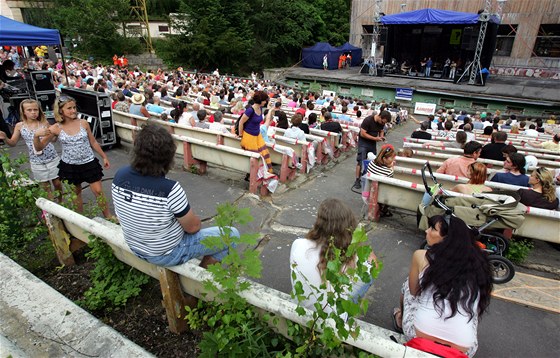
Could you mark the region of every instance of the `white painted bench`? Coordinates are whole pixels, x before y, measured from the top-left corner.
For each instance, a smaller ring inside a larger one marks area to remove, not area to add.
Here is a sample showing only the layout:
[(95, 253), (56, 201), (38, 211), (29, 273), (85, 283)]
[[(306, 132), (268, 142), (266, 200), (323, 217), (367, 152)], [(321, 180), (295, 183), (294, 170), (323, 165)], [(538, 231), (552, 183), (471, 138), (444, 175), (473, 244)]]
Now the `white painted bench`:
[[(183, 319), (185, 302), (184, 292), (200, 299), (211, 300), (214, 294), (204, 288), (204, 281), (213, 279), (209, 271), (199, 266), (199, 262), (196, 258), (181, 265), (165, 268), (149, 263), (133, 254), (126, 243), (120, 226), (99, 218), (92, 220), (46, 199), (40, 197), (36, 202), (37, 206), (46, 212), (46, 218), (50, 236), (61, 264), (68, 265), (75, 264), (72, 247), (82, 246), (89, 241), (89, 236), (94, 235), (110, 245), (116, 257), (123, 262), (158, 280), (160, 284), (170, 330), (180, 334), (188, 329), (187, 322)], [(249, 289), (239, 293), (248, 303), (261, 310), (274, 314), (279, 320), (277, 326), (281, 333), (288, 320), (305, 326), (312, 316), (310, 311), (306, 310), (306, 315), (301, 316), (296, 313), (297, 304), (291, 299), (290, 295), (249, 280)], [(403, 342), (403, 337), (395, 332), (359, 320), (360, 334), (355, 339), (350, 337), (343, 342), (383, 357), (434, 357), (428, 354), (406, 347), (391, 340), (392, 336)], [(80, 245), (74, 243), (79, 241)]]
[[(533, 141), (536, 139), (535, 138), (517, 139), (510, 139), (508, 135), (508, 140), (504, 143), (508, 144), (513, 145), (517, 148), (523, 148), (525, 151), (530, 152), (544, 153), (559, 156), (560, 154), (559, 152), (536, 147), (532, 147), (522, 142)], [(436, 136), (438, 132), (433, 131), (429, 131), (432, 135), (432, 141), (448, 141), (452, 142), (456, 140), (450, 139), (443, 137), (438, 137)], [(491, 140), (487, 138), (476, 137), (475, 140), (479, 142), (484, 145), (491, 142)], [(429, 140), (422, 139), (408, 138), (407, 141), (414, 142), (418, 142), (422, 143), (428, 141), (429, 143)]]
[[(115, 123), (124, 122), (136, 123), (140, 125), (149, 121), (153, 123), (157, 123), (167, 128), (170, 133), (192, 138), (199, 139), (208, 142), (227, 146), (236, 149), (240, 149), (240, 138), (237, 138), (231, 134), (212, 130), (182, 125), (156, 119), (141, 117), (117, 111), (114, 119)], [(269, 153), (272, 163), (280, 165), (280, 173), (279, 178), (280, 182), (286, 182), (295, 178), (296, 172), (295, 167), (290, 165), (290, 156), (286, 154), (287, 150), (280, 145), (266, 144), (269, 149)], [(125, 140), (129, 140), (128, 136)], [(120, 132), (117, 129), (117, 134)]]
[[(249, 191), (254, 194), (257, 194), (259, 182), (257, 179), (257, 173), (260, 163), (261, 158), (260, 154), (236, 148), (229, 147), (213, 142), (208, 142), (203, 140), (172, 134), (173, 137), (177, 144), (177, 154), (183, 157), (183, 168), (189, 171), (192, 165), (197, 166), (199, 175), (207, 173), (207, 161), (218, 166), (249, 174)], [(141, 129), (141, 127), (115, 122), (117, 132), (123, 140), (134, 140), (135, 136)], [(263, 185), (261, 188), (261, 195), (268, 195), (268, 191)]]
[[(449, 147), (437, 145), (432, 144), (428, 142), (422, 143), (415, 143), (406, 141), (402, 144), (404, 148), (409, 148), (419, 150), (423, 150), (427, 149), (434, 152), (461, 155), (463, 154), (463, 150), (459, 148), (453, 147)], [(524, 148), (518, 149), (517, 153), (525, 155), (532, 155), (536, 157), (539, 161), (543, 160), (552, 161), (560, 161), (560, 155), (554, 155), (546, 153), (536, 152), (531, 152), (524, 150)]]
[[(425, 190), (424, 185), (419, 182), (413, 182), (374, 175), (367, 173), (366, 178), (371, 181), (371, 187), (368, 204), (368, 219), (375, 221), (379, 221), (379, 216), (378, 203), (388, 205), (393, 207), (415, 212), (422, 200)], [(525, 215), (525, 219), (521, 227), (513, 231), (513, 235), (556, 243), (560, 243), (560, 212), (530, 207), (528, 207)], [(456, 193), (452, 195), (460, 196), (465, 194)]]
[[(444, 160), (457, 157), (461, 155), (453, 154), (448, 154), (436, 151), (428, 151), (412, 149), (413, 154), (413, 158), (424, 160), (424, 161), (434, 159), (442, 161), (446, 161)], [(491, 168), (497, 170), (503, 169), (504, 162), (502, 161), (491, 160), (491, 159), (478, 158), (477, 161), (485, 164)], [(560, 167), (560, 161), (554, 161), (539, 159), (538, 162), (539, 166), (544, 166), (550, 169), (555, 169)], [(534, 168), (529, 168), (529, 172), (536, 168), (532, 167)]]

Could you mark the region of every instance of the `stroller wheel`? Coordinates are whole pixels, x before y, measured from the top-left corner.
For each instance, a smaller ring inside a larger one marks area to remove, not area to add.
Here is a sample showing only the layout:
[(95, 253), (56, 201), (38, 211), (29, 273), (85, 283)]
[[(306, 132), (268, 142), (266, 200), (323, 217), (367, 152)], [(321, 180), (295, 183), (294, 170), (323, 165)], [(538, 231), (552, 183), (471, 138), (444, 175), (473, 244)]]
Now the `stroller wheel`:
[(480, 233), (479, 241), (486, 245), (487, 248), (492, 250), (494, 254), (504, 256), (507, 252), (509, 248), (509, 240), (499, 234), (491, 232), (486, 233)]
[(499, 255), (488, 255), (487, 258), (489, 262), (492, 275), (492, 279), (494, 284), (503, 284), (508, 282), (514, 277), (515, 273), (515, 269), (512, 263), (507, 259)]

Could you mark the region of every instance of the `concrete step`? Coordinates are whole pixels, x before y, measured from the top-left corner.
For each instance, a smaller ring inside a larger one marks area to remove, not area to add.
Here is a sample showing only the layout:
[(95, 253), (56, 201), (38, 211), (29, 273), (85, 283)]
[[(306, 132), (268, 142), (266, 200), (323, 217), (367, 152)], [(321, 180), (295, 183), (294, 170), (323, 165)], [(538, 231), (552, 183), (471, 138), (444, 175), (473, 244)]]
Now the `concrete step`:
[(154, 357), (154, 356), (84, 310), (0, 252), (0, 357), (137, 357)]

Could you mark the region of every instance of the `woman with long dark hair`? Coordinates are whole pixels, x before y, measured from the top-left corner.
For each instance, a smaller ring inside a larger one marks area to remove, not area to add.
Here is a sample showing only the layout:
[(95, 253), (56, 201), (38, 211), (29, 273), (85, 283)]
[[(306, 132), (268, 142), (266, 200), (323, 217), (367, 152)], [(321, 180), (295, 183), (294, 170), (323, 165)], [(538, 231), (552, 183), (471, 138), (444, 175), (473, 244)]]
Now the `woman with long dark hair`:
[(428, 220), (429, 227), (426, 231), (426, 239), (429, 246), (429, 250), (417, 250), (413, 255), (408, 279), (403, 284), (400, 307), (393, 310), (393, 322), (397, 331), (403, 331), (407, 339), (420, 337), (455, 348), (471, 357), (475, 354), (478, 347), (477, 332), (478, 320), (489, 306), (492, 288), (492, 280), (490, 267), (484, 253), (477, 246), (472, 232), (462, 220), (450, 215), (437, 215)]

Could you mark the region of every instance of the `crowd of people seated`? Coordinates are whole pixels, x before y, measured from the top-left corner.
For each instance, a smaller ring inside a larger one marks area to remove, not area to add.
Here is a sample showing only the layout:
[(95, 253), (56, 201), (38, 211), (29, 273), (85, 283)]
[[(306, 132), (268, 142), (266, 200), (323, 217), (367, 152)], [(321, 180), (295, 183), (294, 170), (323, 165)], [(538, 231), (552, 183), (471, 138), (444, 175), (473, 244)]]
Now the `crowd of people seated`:
[[(541, 119), (534, 121), (517, 121), (515, 114), (503, 119), (499, 110), (494, 113), (476, 113), (470, 117), (464, 110), (457, 115), (452, 111), (439, 111), (425, 121), (419, 121), (413, 115), (408, 116), (421, 126), (411, 134), (411, 138), (425, 139), (428, 145), (463, 149), (463, 155), (445, 160), (436, 172), (470, 179), (468, 183), (455, 186), (452, 190), (467, 194), (492, 190), (483, 183), (487, 181), (518, 186), (522, 203), (528, 206), (553, 210), (560, 209), (558, 198), (560, 194), (560, 169), (552, 168), (538, 167), (538, 158), (532, 155), (519, 153), (516, 145), (537, 148), (560, 154), (560, 127), (553, 115), (545, 122)], [(483, 177), (481, 174), (484, 164), (477, 161), (479, 158), (503, 162), (503, 169), (488, 176), (485, 168)], [(519, 145), (508, 144), (508, 133), (512, 135), (520, 135)], [(550, 139), (537, 142), (538, 135), (548, 135)], [(522, 129), (521, 133), (512, 133), (515, 127)], [(537, 168), (529, 175), (527, 174), (530, 168)], [(475, 135), (472, 128), (482, 132)], [(437, 131), (434, 139), (431, 134)]]
[[(229, 113), (239, 117), (238, 135), (243, 148), (261, 153), (269, 170), (273, 170), (266, 147), (268, 126), (282, 128), (286, 137), (302, 140), (314, 128), (341, 134), (345, 123), (359, 128), (355, 187), (360, 188), (366, 158), (372, 158), (367, 167), (367, 172), (392, 178), (396, 155), (395, 147), (385, 143), (387, 130), (394, 124), (398, 106), (366, 101), (356, 98), (333, 97), (312, 93), (299, 93), (288, 87), (276, 86), (254, 79), (246, 82), (217, 75), (189, 74), (179, 69), (172, 71), (151, 71), (91, 65), (73, 60), (68, 63), (69, 75), (68, 82), (59, 70), (53, 70), (56, 86), (70, 86), (111, 93), (115, 110), (147, 117), (155, 115), (174, 123), (200, 128), (228, 131), (223, 122), (224, 114)], [(395, 328), (402, 331), (407, 338), (421, 337), (451, 347), (471, 357), (477, 351), (477, 321), (488, 308), (492, 286), (488, 264), (464, 222), (453, 216), (430, 217), (426, 238), (431, 250), (418, 250), (413, 255), (408, 277), (404, 283), (398, 307), (393, 312)], [(557, 131), (556, 123), (527, 123), (510, 116), (506, 121), (498, 114), (478, 113), (471, 115), (441, 110), (424, 122), (411, 117), (421, 126), (410, 137), (433, 141), (433, 145), (444, 143), (441, 139), (450, 139), (453, 147), (463, 149), (463, 154), (445, 161), (437, 172), (468, 178), (468, 182), (450, 189), (459, 193), (470, 194), (492, 191), (486, 184), (487, 168), (478, 158), (485, 158), (504, 162), (503, 171), (495, 174), (490, 180), (520, 186), (519, 193), (522, 204), (552, 210), (559, 208), (556, 184), (560, 184), (560, 169), (552, 170), (539, 166), (527, 177), (526, 157), (506, 142), (516, 125), (525, 136), (535, 138), (541, 133)], [(349, 207), (337, 199), (327, 199), (320, 205), (314, 225), (305, 238), (296, 239), (291, 247), (290, 262), (293, 283), (301, 281), (307, 298), (302, 305), (311, 309), (325, 301), (325, 267), (332, 256), (329, 249), (333, 247), (343, 251), (350, 245), (357, 221)], [(171, 219), (178, 233), (176, 242), (186, 241), (184, 232), (195, 234), (200, 231), (200, 222), (190, 209), (190, 204), (176, 183), (170, 182), (170, 191), (166, 195), (181, 196), (181, 206), (174, 209), (176, 219)], [(156, 174), (167, 173), (174, 154), (173, 144), (166, 130), (150, 126), (135, 144), (135, 160), (150, 153), (143, 145), (163, 136), (168, 143), (167, 154)], [(158, 262), (172, 265), (196, 255), (206, 255), (204, 265), (219, 261), (224, 255), (203, 251), (192, 253), (189, 248), (176, 245), (177, 255)], [(119, 170), (113, 184), (113, 196), (118, 197), (128, 184), (123, 175), (133, 176), (144, 169), (134, 160), (131, 167)], [(352, 290), (346, 293), (349, 298), (356, 299), (363, 297), (374, 281), (355, 277)], [(527, 140), (527, 145), (560, 153), (559, 134), (557, 133), (548, 141)], [(131, 210), (124, 199), (115, 203), (117, 214), (124, 224), (128, 223), (124, 214)], [(137, 244), (143, 240), (130, 225), (124, 237)], [(137, 245), (137, 256), (153, 259), (152, 252)], [(353, 256), (343, 262), (341, 274), (356, 263)], [(382, 206), (381, 211), (384, 217), (393, 216), (388, 206)], [(372, 253), (365, 265), (376, 265), (377, 257)], [(491, 128), (477, 136), (476, 131)], [(147, 172), (141, 176), (155, 176)]]

